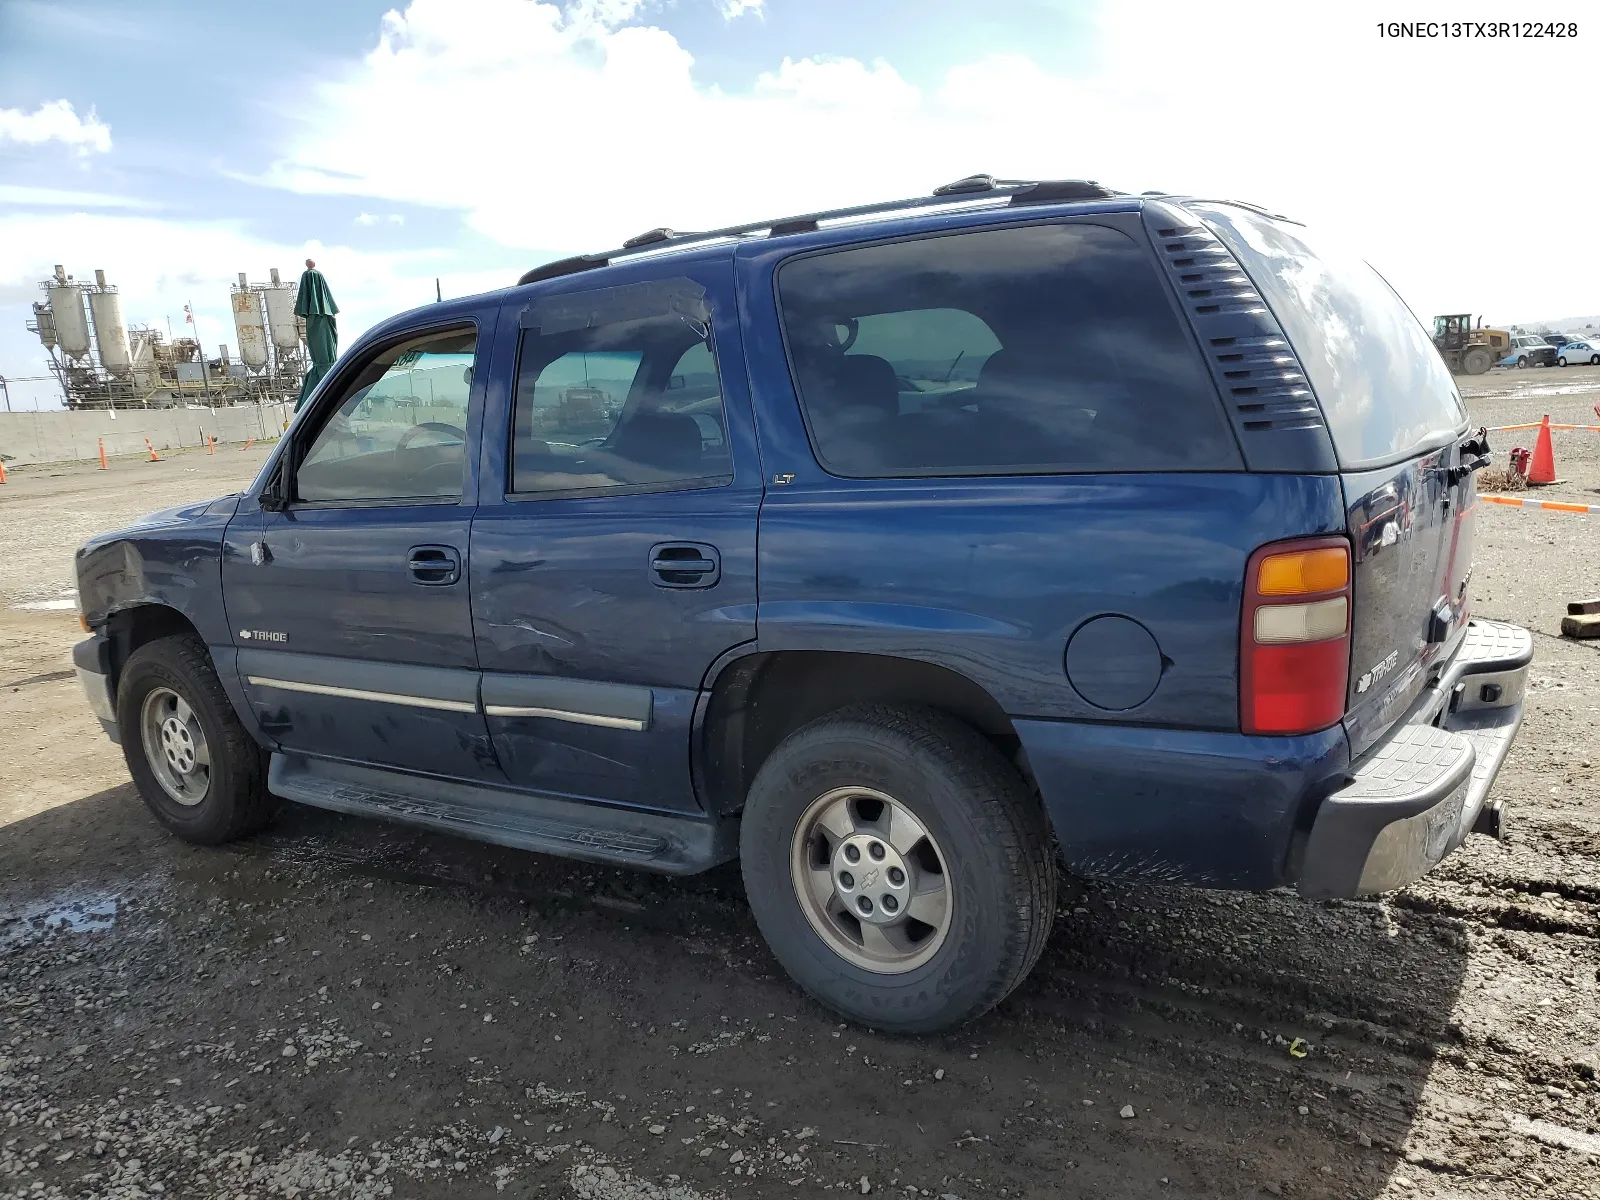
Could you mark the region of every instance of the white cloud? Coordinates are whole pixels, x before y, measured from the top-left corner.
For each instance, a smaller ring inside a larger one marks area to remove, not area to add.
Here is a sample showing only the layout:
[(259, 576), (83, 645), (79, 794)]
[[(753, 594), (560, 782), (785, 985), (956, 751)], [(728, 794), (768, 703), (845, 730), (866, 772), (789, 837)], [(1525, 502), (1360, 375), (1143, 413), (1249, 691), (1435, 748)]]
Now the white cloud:
[(111, 128), (101, 121), (92, 107), (84, 118), (79, 117), (73, 105), (65, 98), (41, 104), (35, 112), (28, 113), (19, 108), (0, 109), (0, 144), (11, 142), (23, 145), (41, 145), (53, 141), (62, 143), (82, 154), (109, 152), (112, 147)]
[(404, 225), (405, 219), (403, 215), (398, 213), (392, 213), (382, 216), (362, 211), (354, 220), (355, 224), (365, 227), (371, 227), (383, 223), (399, 226)]
[(0, 184), (0, 204), (24, 208), (59, 208), (92, 209), (114, 208), (143, 209), (157, 207), (151, 202), (129, 196), (20, 185)]
[[(585, 0), (567, 8), (525, 0), (418, 0), (384, 18), (377, 48), (316, 94), (303, 116), (310, 132), (287, 148), (266, 179), (297, 191), (354, 195), (459, 210), (472, 228), (510, 247), (556, 254), (607, 247), (656, 224), (690, 229), (916, 193), (977, 170), (1015, 177), (1090, 177), (1129, 191), (1164, 188), (1244, 198), (1345, 231), (1422, 311), (1591, 310), (1600, 261), (1506, 254), (1484, 231), (1524, 227), (1530, 203), (1589, 194), (1593, 167), (1579, 156), (1540, 158), (1537, 180), (1507, 187), (1485, 176), (1501, 149), (1525, 144), (1532, 111), (1572, 114), (1588, 106), (1587, 68), (1574, 42), (1380, 40), (1375, 26), (1389, 14), (1378, 0), (1360, 0), (1337, 9), (1242, 0), (1215, 5), (1198, 22), (1189, 3), (1103, 4), (1094, 19), (1091, 66), (1074, 77), (1049, 73), (1020, 53), (962, 63), (925, 88), (911, 85), (888, 60), (784, 59), (740, 89), (711, 87), (696, 78), (692, 56), (667, 32), (641, 23), (642, 0)], [(1470, 124), (1440, 132), (1440, 102), (1468, 88)], [(527, 262), (512, 254), (507, 277)]]
[(764, 16), (764, 6), (765, 0), (718, 0), (719, 11), (725, 20), (732, 21), (747, 14), (754, 14), (759, 17)]

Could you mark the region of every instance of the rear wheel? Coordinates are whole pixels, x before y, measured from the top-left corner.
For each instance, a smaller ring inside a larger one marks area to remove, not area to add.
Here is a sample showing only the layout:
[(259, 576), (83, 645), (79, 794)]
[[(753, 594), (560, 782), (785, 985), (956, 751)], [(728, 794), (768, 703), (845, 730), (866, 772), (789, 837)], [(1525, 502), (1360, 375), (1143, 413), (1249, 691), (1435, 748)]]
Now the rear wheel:
[(1488, 352), (1480, 348), (1476, 348), (1467, 350), (1461, 359), (1464, 372), (1470, 375), (1478, 375), (1486, 372), (1492, 364), (1492, 358)]
[(762, 766), (747, 798), (741, 829), (742, 868), (751, 907), (774, 954), (795, 980), (821, 1002), (847, 1017), (887, 1031), (920, 1032), (946, 1028), (985, 1012), (1010, 993), (1032, 968), (1045, 943), (1053, 916), (1057, 885), (1050, 833), (1041, 807), (1016, 769), (982, 735), (947, 716), (927, 710), (874, 706), (841, 711), (792, 733)]
[(1592, 365), (1600, 365), (1600, 354), (1596, 354), (1590, 357), (1589, 362)]
[(1517, 359), (1516, 366), (1520, 369), (1526, 369), (1529, 365), (1529, 359), (1525, 356), (1521, 356)]
[(118, 726), (125, 758), (141, 798), (165, 827), (185, 840), (203, 845), (225, 842), (257, 831), (273, 818), (279, 805), (266, 788), (265, 754), (245, 732), (223, 690), (204, 644), (189, 634), (155, 640), (133, 653), (123, 671), (117, 689)]

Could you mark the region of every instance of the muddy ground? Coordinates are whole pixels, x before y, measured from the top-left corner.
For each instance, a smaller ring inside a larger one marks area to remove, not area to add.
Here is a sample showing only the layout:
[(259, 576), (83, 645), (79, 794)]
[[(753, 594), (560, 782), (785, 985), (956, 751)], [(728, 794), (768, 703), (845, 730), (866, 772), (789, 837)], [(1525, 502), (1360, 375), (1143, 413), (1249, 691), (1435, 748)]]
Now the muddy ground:
[[(1475, 592), (1479, 613), (1533, 627), (1538, 651), (1526, 726), (1496, 787), (1513, 814), (1506, 844), (1475, 837), (1426, 881), (1380, 902), (1305, 904), (1291, 894), (1240, 895), (1091, 884), (1065, 902), (1040, 968), (998, 1011), (952, 1036), (896, 1040), (838, 1024), (788, 983), (758, 938), (734, 870), (680, 882), (584, 866), (294, 808), (264, 837), (222, 849), (192, 849), (163, 835), (132, 792), (118, 751), (102, 738), (69, 671), (77, 622), (70, 603), (70, 549), (85, 535), (159, 506), (236, 489), (263, 455), (226, 448), (149, 463), (14, 471), (0, 499), (0, 1197), (401, 1196), (760, 1197), (829, 1194), (984, 1197), (1304, 1196), (1309, 1197), (1600, 1196), (1600, 799), (1600, 647), (1556, 637), (1565, 600), (1600, 593), (1597, 518), (1482, 506)], [(1477, 421), (1599, 423), (1600, 370), (1537, 370), (1462, 381)], [(1600, 433), (1557, 433), (1558, 498), (1600, 504)], [(1532, 434), (1501, 434), (1495, 448), (1532, 444)]]

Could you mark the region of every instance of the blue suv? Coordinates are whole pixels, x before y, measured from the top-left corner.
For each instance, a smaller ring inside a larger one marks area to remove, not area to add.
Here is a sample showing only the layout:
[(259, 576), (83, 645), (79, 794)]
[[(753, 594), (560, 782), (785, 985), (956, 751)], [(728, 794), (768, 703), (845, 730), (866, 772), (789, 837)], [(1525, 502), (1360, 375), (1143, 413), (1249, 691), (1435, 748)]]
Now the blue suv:
[(1470, 616), (1475, 472), (1489, 455), (1427, 333), (1377, 273), (1295, 223), (1247, 205), (976, 176), (922, 198), (698, 233), (651, 230), (614, 251), (546, 264), (505, 290), (410, 311), (369, 331), (329, 374), (246, 493), (163, 513), (84, 545), (77, 558), (87, 639), (74, 656), (90, 698), (156, 818), (183, 839), (216, 844), (260, 829), (283, 799), (573, 858), (686, 874), (740, 858), (750, 905), (775, 955), (804, 989), (838, 1012), (885, 1030), (938, 1030), (988, 1010), (1027, 976), (1052, 926), (1059, 865), (1080, 876), (1348, 898), (1408, 884), (1475, 832), (1499, 835), (1503, 809), (1488, 793), (1521, 720), (1532, 641), (1524, 630)]

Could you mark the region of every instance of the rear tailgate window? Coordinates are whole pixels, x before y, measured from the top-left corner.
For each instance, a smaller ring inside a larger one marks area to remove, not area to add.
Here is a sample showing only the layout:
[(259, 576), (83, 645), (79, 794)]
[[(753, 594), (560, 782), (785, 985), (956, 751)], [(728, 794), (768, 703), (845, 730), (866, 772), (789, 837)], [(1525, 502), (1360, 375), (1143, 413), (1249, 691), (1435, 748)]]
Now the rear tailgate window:
[(1454, 381), (1424, 328), (1388, 283), (1364, 262), (1326, 237), (1238, 206), (1223, 204), (1189, 204), (1235, 255), (1283, 327), (1321, 405), (1342, 469), (1364, 469), (1407, 459), (1446, 444), (1466, 427), (1466, 413)]

